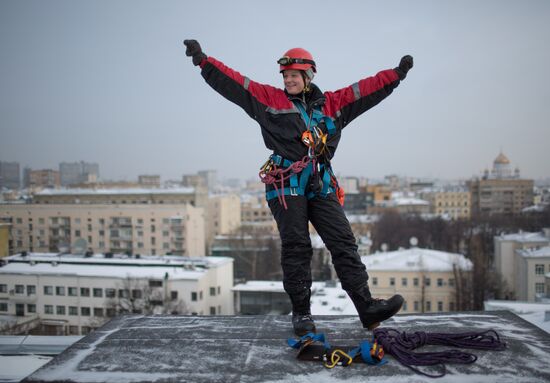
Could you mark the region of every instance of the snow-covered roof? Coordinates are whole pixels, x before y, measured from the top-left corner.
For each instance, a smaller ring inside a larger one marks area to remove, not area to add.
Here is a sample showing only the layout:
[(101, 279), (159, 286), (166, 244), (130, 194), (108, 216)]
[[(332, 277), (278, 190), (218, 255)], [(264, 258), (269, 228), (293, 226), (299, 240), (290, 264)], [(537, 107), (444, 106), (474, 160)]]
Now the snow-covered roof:
[(116, 254), (111, 258), (106, 258), (101, 254), (95, 254), (90, 257), (69, 254), (61, 255), (50, 253), (32, 253), (26, 256), (16, 255), (7, 258), (8, 264), (0, 268), (0, 274), (55, 275), (90, 277), (127, 278), (125, 277), (140, 278), (164, 279), (167, 273), (170, 279), (183, 280), (198, 280), (203, 276), (208, 268), (215, 267), (234, 260), (228, 257), (201, 257), (193, 258), (177, 256), (143, 256), (138, 259)]
[(484, 309), (488, 311), (507, 310), (512, 312), (529, 322), (539, 327), (548, 333), (550, 333), (550, 321), (546, 320), (546, 313), (550, 311), (550, 303), (523, 302), (519, 301), (489, 300), (484, 302)]
[(362, 261), (366, 266), (367, 270), (388, 271), (419, 271), (442, 272), (448, 272), (452, 271), (455, 264), (458, 268), (469, 271), (472, 267), (472, 262), (460, 254), (451, 253), (434, 250), (417, 248), (408, 249), (382, 253), (361, 257)]
[(377, 215), (369, 215), (365, 214), (361, 215), (355, 214), (346, 214), (347, 220), (351, 223), (358, 223), (356, 224), (363, 223), (374, 223), (379, 220), (379, 216)]
[(68, 189), (45, 189), (35, 194), (41, 196), (83, 195), (112, 195), (116, 194), (125, 195), (131, 194), (131, 195), (154, 194), (190, 194), (194, 192), (194, 188), (188, 187), (182, 187), (178, 188), (123, 188), (101, 189), (86, 189), (82, 188)]
[(550, 246), (546, 246), (538, 249), (518, 249), (517, 252), (520, 256), (527, 258), (549, 257), (550, 257)]
[(519, 233), (507, 234), (501, 234), (498, 238), (501, 240), (521, 242), (546, 242), (546, 243), (550, 242), (550, 238), (546, 237), (542, 232), (520, 232)]
[(199, 280), (205, 273), (206, 269), (187, 270), (181, 267), (170, 266), (162, 267), (155, 266), (149, 267), (138, 267), (130, 265), (126, 266), (100, 265), (51, 264), (45, 263), (38, 263), (33, 265), (29, 263), (9, 263), (0, 269), (0, 274), (11, 274), (65, 276), (91, 277), (104, 278), (117, 278), (124, 279), (128, 277), (140, 279), (164, 279), (167, 273), (170, 280)]
[(232, 288), (233, 291), (246, 292), (279, 292), (283, 293), (284, 291), (283, 285), (282, 281), (261, 281), (255, 280), (253, 281), (248, 281), (244, 283), (236, 285)]
[[(273, 292), (284, 293), (283, 281), (272, 281), (252, 280), (244, 283), (235, 285), (232, 289), (233, 291), (244, 292)], [(313, 282), (311, 290), (313, 295), (320, 288), (326, 285), (324, 282)]]
[(311, 313), (314, 315), (357, 315), (357, 312), (351, 300), (342, 288), (340, 282), (334, 287), (322, 286), (316, 289), (311, 298)]
[(534, 212), (542, 212), (546, 209), (547, 205), (541, 204), (537, 204), (539, 205), (534, 205), (527, 207), (523, 208), (521, 211), (525, 213)]
[(544, 233), (539, 231), (534, 233), (520, 231), (519, 233), (507, 234), (502, 234), (497, 238), (503, 241), (527, 242), (541, 242), (550, 243), (550, 238), (544, 235)]
[(393, 200), (396, 206), (414, 205), (429, 206), (430, 204), (428, 201), (416, 198), (412, 198), (408, 197), (410, 198), (398, 198)]
[(104, 264), (108, 265), (115, 264), (119, 264), (139, 266), (151, 266), (156, 265), (173, 267), (178, 266), (189, 265), (201, 267), (208, 267), (218, 265), (232, 260), (232, 258), (224, 257), (188, 257), (172, 255), (142, 255), (138, 258), (122, 254), (114, 254), (109, 259), (103, 254), (94, 254), (88, 257), (84, 255), (72, 254), (40, 253), (27, 253), (27, 255), (18, 254), (7, 257), (8, 262), (33, 262), (38, 263), (43, 262), (47, 263), (56, 262), (59, 264), (63, 263), (80, 264)]

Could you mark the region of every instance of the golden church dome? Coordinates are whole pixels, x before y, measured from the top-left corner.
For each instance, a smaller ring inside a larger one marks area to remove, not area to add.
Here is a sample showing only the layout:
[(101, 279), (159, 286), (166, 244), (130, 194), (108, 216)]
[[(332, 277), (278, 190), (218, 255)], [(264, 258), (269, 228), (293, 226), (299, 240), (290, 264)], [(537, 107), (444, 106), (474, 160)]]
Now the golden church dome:
[(501, 152), (496, 158), (494, 161), (494, 164), (510, 164), (510, 162), (508, 158)]

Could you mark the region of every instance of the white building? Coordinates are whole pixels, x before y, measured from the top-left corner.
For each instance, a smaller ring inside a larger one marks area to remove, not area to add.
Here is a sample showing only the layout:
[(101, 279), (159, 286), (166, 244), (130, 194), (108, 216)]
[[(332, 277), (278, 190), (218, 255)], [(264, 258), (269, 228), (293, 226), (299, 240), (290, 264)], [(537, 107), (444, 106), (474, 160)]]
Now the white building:
[(380, 253), (362, 257), (362, 261), (366, 266), (369, 277), (369, 285), (374, 297), (387, 298), (395, 294), (400, 294), (406, 299), (401, 313), (453, 311), (460, 309), (460, 285), (463, 279), (468, 280), (468, 276), (472, 268), (472, 262), (460, 254), (451, 253), (414, 247), (409, 249)]
[(204, 315), (233, 315), (233, 259), (223, 257), (210, 257), (192, 258), (177, 256), (142, 256), (138, 258), (116, 255), (109, 258), (99, 254), (88, 256), (45, 254), (28, 254), (8, 257), (8, 264), (0, 268), (0, 322), (12, 321), (14, 325), (38, 320), (43, 332), (53, 335), (75, 335), (86, 334), (92, 329), (101, 325), (105, 320), (122, 312), (145, 313), (150, 310), (154, 313), (173, 312)]
[(515, 251), (516, 288), (515, 288), (517, 299), (521, 301), (526, 301), (530, 302), (539, 301), (546, 297), (545, 279), (545, 275), (550, 272), (550, 246), (546, 246), (538, 249), (519, 249)]
[[(535, 271), (523, 267), (521, 272), (528, 273), (520, 276), (518, 268), (518, 262), (516, 258), (518, 255), (517, 250), (527, 250), (532, 249), (536, 250), (550, 245), (550, 227), (540, 232), (521, 232), (513, 234), (504, 234), (494, 237), (494, 242), (495, 254), (494, 259), (496, 272), (500, 275), (505, 284), (504, 289), (504, 295), (505, 299), (516, 299), (519, 293), (517, 287), (520, 280), (522, 285), (533, 284), (530, 279), (535, 276)], [(534, 296), (530, 299), (535, 300)]]

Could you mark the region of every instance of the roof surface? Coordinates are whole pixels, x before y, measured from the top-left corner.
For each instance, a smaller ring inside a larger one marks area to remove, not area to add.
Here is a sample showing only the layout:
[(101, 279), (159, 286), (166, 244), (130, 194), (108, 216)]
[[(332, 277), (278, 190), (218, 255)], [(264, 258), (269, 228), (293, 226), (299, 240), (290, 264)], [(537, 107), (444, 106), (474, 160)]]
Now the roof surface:
[[(287, 346), (287, 339), (292, 336), (290, 318), (286, 316), (132, 316), (118, 317), (74, 344), (22, 382), (271, 382), (375, 382), (388, 381), (400, 383), (433, 382), (550, 382), (548, 359), (550, 352), (550, 335), (509, 312), (496, 311), (411, 315), (398, 316), (385, 322), (385, 326), (408, 332), (421, 331), (456, 333), (494, 329), (508, 345), (504, 351), (469, 350), (478, 357), (476, 363), (463, 365), (447, 365), (447, 376), (435, 380), (415, 373), (388, 355), (388, 364), (376, 367), (355, 363), (348, 367), (324, 368), (320, 362), (307, 362), (295, 360), (296, 351)], [(315, 319), (319, 331), (323, 331), (333, 345), (358, 345), (361, 341), (372, 337), (372, 333), (361, 328), (356, 316), (320, 316)], [(425, 346), (419, 350), (443, 350), (451, 347)]]

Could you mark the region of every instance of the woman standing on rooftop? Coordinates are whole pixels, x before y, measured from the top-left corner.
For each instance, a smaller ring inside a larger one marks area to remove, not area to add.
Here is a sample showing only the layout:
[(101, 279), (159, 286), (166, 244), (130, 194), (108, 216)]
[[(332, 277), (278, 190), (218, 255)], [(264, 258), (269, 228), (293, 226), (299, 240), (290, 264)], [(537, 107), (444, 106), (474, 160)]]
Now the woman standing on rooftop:
[(308, 227), (310, 221), (331, 253), (332, 261), (343, 288), (352, 299), (364, 328), (372, 329), (398, 312), (403, 304), (403, 298), (396, 294), (387, 300), (372, 298), (368, 284), (368, 273), (357, 252), (356, 242), (343, 208), (344, 192), (339, 186), (330, 163), (336, 151), (343, 129), (353, 120), (391, 94), (413, 66), (412, 56), (404, 56), (396, 68), (381, 71), (374, 76), (360, 80), (352, 85), (333, 92), (322, 92), (312, 81), (318, 69), (312, 55), (303, 48), (289, 49), (277, 62), (283, 78), (284, 89), (258, 83), (244, 76), (203, 52), (197, 40), (185, 40), (186, 54), (191, 57), (194, 65), (200, 66), (202, 75), (208, 84), (221, 95), (238, 105), (260, 125), (265, 145), (273, 152), (261, 169), (260, 176), (266, 187), (266, 199), (277, 223), (282, 243), (281, 261), (284, 287), (292, 303), (292, 321), (295, 333), (300, 336), (316, 330), (310, 309), (312, 249)]

